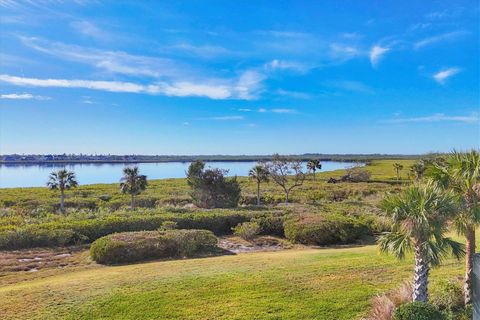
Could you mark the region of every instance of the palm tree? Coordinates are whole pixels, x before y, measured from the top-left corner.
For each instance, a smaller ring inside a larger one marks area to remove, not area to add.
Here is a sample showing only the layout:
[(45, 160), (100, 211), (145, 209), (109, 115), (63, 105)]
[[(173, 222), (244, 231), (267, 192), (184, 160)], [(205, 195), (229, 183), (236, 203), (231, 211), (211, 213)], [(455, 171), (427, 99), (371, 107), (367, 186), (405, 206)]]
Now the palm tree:
[(460, 199), (461, 209), (454, 220), (455, 227), (458, 233), (465, 236), (466, 242), (465, 270), (464, 287), (464, 301), (467, 306), (471, 302), (472, 294), (473, 258), (476, 248), (476, 241), (475, 230), (480, 224), (480, 151), (473, 150), (464, 153), (453, 151), (446, 159), (439, 161), (433, 166), (428, 168), (427, 175), (441, 185), (454, 191)]
[(393, 166), (396, 172), (397, 177), (397, 181), (401, 180), (400, 179), (400, 171), (403, 170), (403, 165), (399, 163), (394, 163)]
[(136, 167), (125, 167), (123, 170), (123, 176), (121, 179), (120, 188), (122, 193), (131, 195), (131, 209), (133, 210), (135, 207), (135, 196), (139, 194), (146, 189), (147, 185), (147, 176), (139, 174), (139, 168), (135, 166)]
[(269, 180), (269, 172), (265, 165), (260, 163), (259, 163), (249, 170), (249, 177), (257, 182), (257, 205), (260, 205), (260, 186), (261, 182), (268, 182)]
[(322, 166), (320, 162), (320, 160), (316, 159), (312, 159), (307, 162), (307, 168), (308, 170), (313, 172), (313, 180), (315, 180), (315, 173), (317, 169), (320, 170), (321, 170)]
[(64, 203), (65, 195), (65, 190), (72, 188), (78, 187), (78, 181), (76, 180), (75, 173), (62, 168), (61, 170), (55, 171), (50, 173), (48, 182), (47, 183), (47, 187), (52, 190), (60, 190), (61, 197), (60, 198), (60, 212), (65, 213)]
[(390, 253), (402, 260), (408, 251), (414, 251), (415, 263), (412, 299), (416, 301), (426, 302), (428, 298), (428, 279), (430, 267), (439, 265), (442, 259), (450, 252), (458, 258), (464, 253), (462, 244), (456, 242), (445, 236), (448, 219), (454, 215), (456, 210), (456, 204), (454, 196), (451, 192), (447, 192), (432, 182), (425, 184), (413, 184), (399, 194), (391, 194), (386, 196), (381, 203), (382, 208), (392, 220), (392, 230), (379, 237), (378, 242), (381, 251)]
[(425, 162), (422, 160), (411, 165), (410, 170), (411, 172), (414, 176), (416, 181), (422, 180), (421, 179), (426, 169)]

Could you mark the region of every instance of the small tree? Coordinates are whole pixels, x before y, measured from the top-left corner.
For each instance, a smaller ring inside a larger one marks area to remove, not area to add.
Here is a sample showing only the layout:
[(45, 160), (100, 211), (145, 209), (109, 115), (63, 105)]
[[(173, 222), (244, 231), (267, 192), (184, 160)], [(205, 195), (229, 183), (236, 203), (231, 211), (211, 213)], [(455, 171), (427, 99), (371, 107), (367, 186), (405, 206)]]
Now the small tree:
[(277, 184), (284, 190), (285, 194), (285, 203), (288, 203), (290, 193), (293, 189), (302, 185), (305, 179), (305, 175), (302, 170), (302, 161), (294, 159), (291, 159), (275, 154), (272, 158), (271, 162), (267, 164), (268, 170), (273, 181)]
[(442, 259), (450, 252), (458, 258), (464, 254), (463, 245), (445, 236), (448, 221), (457, 211), (455, 198), (451, 192), (445, 192), (433, 182), (421, 185), (412, 185), (399, 194), (387, 195), (380, 204), (382, 208), (392, 220), (392, 230), (382, 235), (378, 241), (381, 251), (392, 253), (399, 259), (403, 259), (408, 251), (414, 251), (415, 263), (412, 299), (414, 301), (426, 302), (428, 298), (428, 280), (430, 267), (439, 265)]
[(64, 203), (65, 195), (65, 190), (72, 188), (78, 187), (78, 182), (76, 179), (75, 173), (64, 169), (62, 169), (55, 172), (50, 173), (49, 179), (47, 183), (47, 187), (52, 190), (60, 190), (61, 197), (60, 198), (60, 212), (65, 213)]
[(398, 163), (394, 163), (393, 166), (396, 172), (397, 179), (399, 182), (400, 178), (400, 171), (404, 168), (402, 164)]
[(410, 170), (411, 172), (414, 176), (416, 181), (417, 181), (421, 180), (426, 169), (426, 168), (425, 164), (423, 160), (421, 160), (411, 165)]
[(215, 168), (213, 169), (204, 169), (205, 165), (202, 161), (196, 161), (191, 164), (187, 172), (187, 181), (192, 190), (191, 192), (191, 196), (195, 205), (204, 208), (217, 208), (236, 207), (240, 198), (241, 189), (236, 177), (230, 178), (225, 177), (228, 171)]
[(145, 190), (147, 186), (147, 176), (139, 174), (139, 168), (135, 166), (136, 167), (125, 167), (123, 170), (123, 177), (121, 178), (120, 189), (122, 193), (131, 195), (131, 204), (130, 206), (132, 210), (135, 208), (135, 197)]
[(313, 173), (313, 180), (315, 180), (315, 174), (317, 169), (320, 170), (321, 170), (322, 166), (319, 159), (312, 159), (307, 162), (307, 169)]
[(260, 198), (260, 184), (263, 182), (268, 182), (269, 180), (269, 172), (264, 163), (259, 163), (249, 170), (249, 177), (255, 181), (257, 185), (257, 203), (258, 207), (261, 203)]

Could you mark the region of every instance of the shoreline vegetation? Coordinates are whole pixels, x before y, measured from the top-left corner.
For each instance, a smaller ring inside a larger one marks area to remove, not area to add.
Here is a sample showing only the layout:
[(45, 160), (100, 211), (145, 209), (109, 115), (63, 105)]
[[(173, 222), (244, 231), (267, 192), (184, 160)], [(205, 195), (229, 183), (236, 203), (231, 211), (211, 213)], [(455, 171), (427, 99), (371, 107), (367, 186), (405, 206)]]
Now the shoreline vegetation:
[[(81, 155), (69, 155), (65, 154), (57, 155), (49, 155), (31, 154), (27, 155), (11, 154), (9, 155), (0, 155), (0, 165), (10, 165), (25, 164), (29, 165), (46, 164), (61, 164), (114, 163), (151, 163), (174, 162), (192, 162), (196, 161), (217, 162), (239, 162), (262, 161), (271, 161), (272, 155)], [(286, 155), (286, 157), (297, 160), (308, 161), (314, 158), (320, 161), (359, 162), (369, 162), (373, 160), (395, 160), (418, 159), (437, 156), (440, 154), (423, 154), (413, 155), (391, 154), (326, 154), (306, 153), (308, 154)]]

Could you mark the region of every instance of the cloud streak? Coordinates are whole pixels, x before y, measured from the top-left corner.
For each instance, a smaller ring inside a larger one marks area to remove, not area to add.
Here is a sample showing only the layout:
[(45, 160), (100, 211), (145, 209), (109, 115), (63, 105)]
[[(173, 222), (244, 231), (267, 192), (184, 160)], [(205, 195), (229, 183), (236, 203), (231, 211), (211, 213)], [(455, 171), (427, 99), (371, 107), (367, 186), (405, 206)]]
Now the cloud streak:
[(420, 117), (393, 119), (384, 121), (390, 123), (414, 123), (437, 122), (451, 122), (472, 123), (478, 123), (480, 120), (478, 113), (473, 113), (469, 115), (463, 116), (449, 116), (442, 113), (438, 113), (432, 115)]
[(19, 94), (13, 93), (11, 94), (2, 94), (0, 95), (0, 99), (4, 99), (21, 100), (51, 100), (51, 97), (34, 95), (27, 93)]
[(329, 87), (330, 87), (347, 91), (355, 92), (360, 93), (365, 93), (370, 94), (374, 93), (374, 90), (370, 87), (363, 83), (358, 81), (344, 80), (336, 80), (332, 81), (326, 81), (324, 84)]
[(433, 79), (440, 84), (445, 84), (446, 80), (451, 77), (457, 74), (461, 71), (461, 69), (456, 67), (452, 67), (452, 68), (445, 69), (438, 72), (433, 75)]
[(452, 41), (457, 39), (469, 33), (465, 31), (453, 31), (455, 32), (450, 32), (426, 38), (415, 43), (414, 46), (415, 49), (419, 49), (445, 41)]
[(197, 83), (184, 81), (171, 83), (163, 82), (157, 82), (150, 84), (141, 84), (130, 82), (87, 80), (51, 79), (44, 79), (20, 77), (1, 74), (0, 81), (18, 86), (35, 87), (77, 88), (123, 93), (134, 93), (156, 95), (162, 95), (178, 97), (206, 97), (212, 99), (237, 99), (250, 100), (256, 98), (259, 89), (261, 84), (262, 77), (258, 77), (255, 73), (244, 73), (238, 81), (224, 84), (218, 83)]
[(376, 67), (379, 63), (385, 54), (391, 50), (391, 49), (387, 47), (383, 47), (379, 45), (376, 45), (372, 47), (369, 54), (370, 61), (372, 66)]

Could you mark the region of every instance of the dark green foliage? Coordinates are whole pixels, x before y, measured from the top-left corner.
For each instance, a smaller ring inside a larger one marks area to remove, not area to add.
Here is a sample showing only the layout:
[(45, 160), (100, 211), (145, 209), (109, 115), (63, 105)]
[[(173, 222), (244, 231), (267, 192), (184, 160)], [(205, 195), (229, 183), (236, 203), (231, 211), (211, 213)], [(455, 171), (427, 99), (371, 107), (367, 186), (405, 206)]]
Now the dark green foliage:
[(432, 305), (427, 303), (419, 302), (414, 302), (402, 305), (394, 312), (393, 316), (393, 320), (443, 320), (447, 318), (436, 308)]
[(114, 264), (134, 262), (152, 259), (163, 258), (186, 257), (190, 257), (200, 253), (214, 250), (218, 240), (212, 232), (205, 230), (169, 230), (167, 231), (152, 231), (132, 232), (118, 233), (106, 236), (98, 239), (91, 245), (90, 252), (92, 259), (99, 263), (106, 264)]
[(344, 216), (335, 214), (330, 215), (308, 215), (287, 219), (284, 224), (285, 234), (287, 239), (295, 243), (299, 243), (313, 245), (344, 244), (353, 242), (371, 234), (371, 232), (366, 224), (357, 218)]
[(156, 230), (166, 221), (170, 221), (175, 222), (180, 229), (202, 229), (209, 230), (219, 235), (226, 234), (230, 234), (232, 228), (240, 223), (250, 220), (253, 216), (247, 213), (231, 213), (216, 212), (212, 213), (162, 214), (146, 216), (118, 217), (109, 217), (105, 218), (42, 223), (34, 225), (29, 225), (11, 230), (0, 231), (0, 249), (9, 249), (7, 250), (47, 246), (58, 246), (71, 245), (83, 242), (88, 243), (106, 235), (119, 232), (151, 230)]
[(272, 235), (281, 237), (285, 237), (284, 228), (284, 224), (285, 216), (282, 212), (281, 214), (267, 214), (253, 219), (253, 221), (257, 222), (260, 227), (260, 233), (264, 235)]
[(205, 169), (205, 164), (199, 160), (190, 165), (187, 174), (187, 180), (188, 184), (191, 188), (191, 196), (195, 205), (202, 208), (226, 208), (237, 207), (240, 198), (241, 189), (236, 177), (230, 178), (226, 178), (224, 175), (228, 172), (220, 169)]
[(462, 284), (460, 281), (454, 280), (447, 281), (442, 281), (436, 286), (435, 291), (433, 291), (430, 299), (431, 303), (437, 307), (440, 310), (452, 315), (463, 312), (464, 310), (464, 302)]

